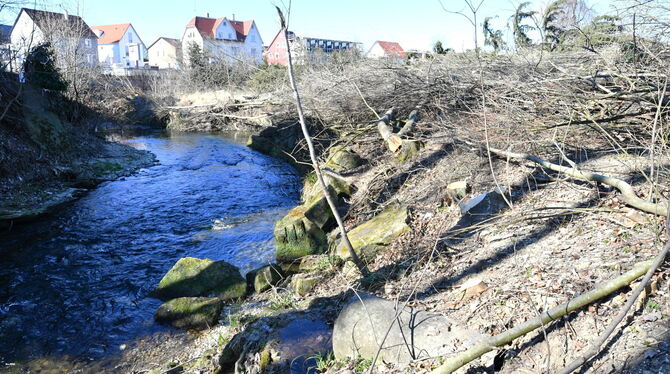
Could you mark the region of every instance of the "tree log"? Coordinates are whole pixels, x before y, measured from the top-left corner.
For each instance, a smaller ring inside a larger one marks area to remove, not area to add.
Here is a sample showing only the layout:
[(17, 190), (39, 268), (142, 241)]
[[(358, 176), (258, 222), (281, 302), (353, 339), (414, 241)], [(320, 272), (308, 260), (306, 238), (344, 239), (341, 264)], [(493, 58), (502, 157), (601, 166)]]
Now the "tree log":
[(571, 312), (602, 298), (628, 285), (636, 279), (645, 274), (652, 267), (652, 261), (645, 261), (635, 265), (631, 270), (596, 289), (588, 292), (570, 300), (543, 313), (541, 315), (503, 333), (486, 339), (482, 341), (473, 347), (449, 359), (439, 367), (432, 371), (432, 374), (444, 374), (451, 373), (497, 347), (503, 346), (510, 343), (515, 339), (528, 333), (546, 324), (564, 316)]

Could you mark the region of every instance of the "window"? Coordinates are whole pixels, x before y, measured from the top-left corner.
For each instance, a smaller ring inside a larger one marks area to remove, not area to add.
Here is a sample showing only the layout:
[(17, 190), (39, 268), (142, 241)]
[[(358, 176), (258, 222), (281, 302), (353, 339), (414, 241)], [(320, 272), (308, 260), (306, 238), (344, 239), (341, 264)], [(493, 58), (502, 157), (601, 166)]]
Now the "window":
[(230, 32), (228, 35), (228, 39), (232, 39), (230, 40), (234, 39), (232, 38), (232, 34)]
[(85, 45), (86, 47), (90, 47), (91, 45), (91, 40), (89, 39), (85, 39)]
[(133, 42), (132, 33), (129, 33), (128, 35), (128, 39), (131, 44)]

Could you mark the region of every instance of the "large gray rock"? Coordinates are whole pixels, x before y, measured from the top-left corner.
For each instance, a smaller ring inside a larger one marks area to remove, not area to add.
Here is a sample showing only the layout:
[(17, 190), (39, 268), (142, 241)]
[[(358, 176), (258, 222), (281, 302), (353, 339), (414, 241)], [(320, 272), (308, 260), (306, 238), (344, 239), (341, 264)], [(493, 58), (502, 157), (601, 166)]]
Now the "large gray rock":
[[(342, 310), (335, 323), (333, 334), (333, 351), (337, 359), (362, 357), (364, 359), (373, 359), (381, 345), (380, 359), (389, 363), (405, 364), (413, 360), (441, 356), (464, 350), (475, 344), (482, 336), (476, 331), (466, 329), (444, 316), (407, 307), (401, 311), (397, 311), (395, 302), (364, 294), (360, 294), (351, 298), (348, 305)], [(383, 339), (388, 330), (388, 336)]]

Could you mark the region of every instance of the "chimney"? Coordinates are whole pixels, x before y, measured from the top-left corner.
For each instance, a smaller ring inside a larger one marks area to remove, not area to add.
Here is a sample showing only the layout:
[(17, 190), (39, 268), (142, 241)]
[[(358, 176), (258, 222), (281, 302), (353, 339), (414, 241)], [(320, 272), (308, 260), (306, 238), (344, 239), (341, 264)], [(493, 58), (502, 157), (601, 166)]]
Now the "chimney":
[(235, 15), (233, 12), (232, 16), (232, 20), (235, 21)]
[(69, 18), (69, 14), (67, 10), (64, 10), (64, 19), (67, 21)]
[(209, 18), (210, 16), (209, 12), (206, 13), (206, 18)]

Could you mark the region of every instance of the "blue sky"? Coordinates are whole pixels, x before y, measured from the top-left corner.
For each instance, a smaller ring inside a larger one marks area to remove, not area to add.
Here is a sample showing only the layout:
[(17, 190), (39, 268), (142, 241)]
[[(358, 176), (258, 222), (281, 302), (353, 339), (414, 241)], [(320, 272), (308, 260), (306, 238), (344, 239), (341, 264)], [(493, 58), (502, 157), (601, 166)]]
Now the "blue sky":
[[(367, 48), (376, 40), (397, 41), (406, 49), (429, 50), (435, 41), (441, 40), (443, 45), (459, 51), (473, 47), (473, 26), (461, 15), (445, 13), (437, 0), (293, 0), (290, 22), (290, 29), (300, 35), (362, 42)], [(187, 22), (195, 15), (204, 16), (208, 13), (212, 17), (233, 16), (239, 20), (254, 19), (265, 44), (269, 44), (278, 30), (278, 24), (274, 4), (283, 4), (280, 0), (114, 0), (38, 0), (38, 8), (59, 11), (65, 8), (72, 14), (81, 14), (89, 25), (95, 25), (131, 22), (147, 46), (160, 36), (180, 38)], [(496, 28), (505, 30), (508, 19), (519, 1), (485, 0), (478, 14), (478, 24), (487, 16), (499, 16), (493, 21)], [(613, 0), (589, 0), (590, 4), (600, 13), (606, 12)], [(457, 11), (465, 9), (462, 0), (442, 0), (443, 4), (450, 10)], [(0, 17), (0, 22), (12, 24), (15, 14), (4, 12)], [(548, 0), (532, 0), (532, 9), (540, 10)]]

